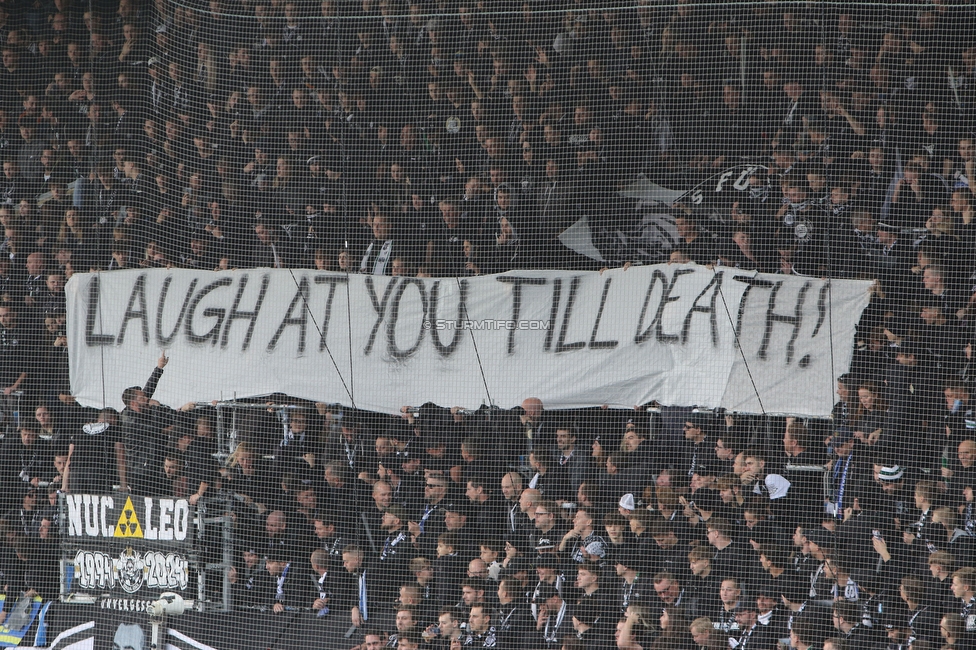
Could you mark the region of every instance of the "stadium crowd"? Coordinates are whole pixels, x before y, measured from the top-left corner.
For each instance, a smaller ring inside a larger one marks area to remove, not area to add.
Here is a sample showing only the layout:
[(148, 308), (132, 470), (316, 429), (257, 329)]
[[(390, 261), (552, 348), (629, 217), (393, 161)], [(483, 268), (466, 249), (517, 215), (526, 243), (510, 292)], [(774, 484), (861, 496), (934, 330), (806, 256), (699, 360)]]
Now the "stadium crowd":
[[(526, 2), (275, 0), (167, 2), (0, 1), (0, 225), (0, 398), (7, 434), (0, 448), (4, 543), (0, 564), (7, 591), (58, 595), (58, 493), (126, 491), (232, 505), (239, 547), (231, 577), (236, 605), (349, 619), (363, 648), (720, 648), (972, 648), (976, 643), (975, 407), (971, 398), (974, 286), (973, 105), (976, 88), (976, 15), (966, 3), (812, 5), (797, 3)], [(123, 393), (124, 411), (91, 411), (74, 404), (67, 378), (64, 282), (75, 272), (171, 267), (207, 270), (256, 266), (428, 277), (489, 273), (514, 268), (601, 268), (561, 243), (559, 235), (583, 218), (606, 264), (695, 263), (815, 276), (875, 278), (851, 371), (838, 379), (838, 402), (831, 421), (756, 418), (672, 408), (551, 412), (533, 397), (516, 410), (406, 407), (400, 418), (305, 402), (243, 416), (230, 457), (220, 455), (213, 411), (192, 405), (176, 410), (151, 400), (167, 361), (164, 355), (147, 383)], [(646, 210), (617, 193), (643, 175), (662, 186), (688, 188), (745, 163), (754, 166), (733, 198), (701, 211), (692, 201), (672, 206), (673, 237), (646, 246)]]

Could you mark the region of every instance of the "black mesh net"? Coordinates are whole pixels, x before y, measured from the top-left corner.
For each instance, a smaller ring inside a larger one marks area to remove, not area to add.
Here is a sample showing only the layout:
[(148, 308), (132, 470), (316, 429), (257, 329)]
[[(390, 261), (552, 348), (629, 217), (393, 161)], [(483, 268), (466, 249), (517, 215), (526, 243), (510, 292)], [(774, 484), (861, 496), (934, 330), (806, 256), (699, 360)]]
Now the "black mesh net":
[(596, 649), (744, 648), (751, 650), (971, 648), (976, 642), (976, 417), (972, 400), (973, 364), (976, 11), (969, 2), (603, 2), (400, 0), (120, 0), (0, 0), (0, 225), (0, 577), (0, 644), (57, 648)]

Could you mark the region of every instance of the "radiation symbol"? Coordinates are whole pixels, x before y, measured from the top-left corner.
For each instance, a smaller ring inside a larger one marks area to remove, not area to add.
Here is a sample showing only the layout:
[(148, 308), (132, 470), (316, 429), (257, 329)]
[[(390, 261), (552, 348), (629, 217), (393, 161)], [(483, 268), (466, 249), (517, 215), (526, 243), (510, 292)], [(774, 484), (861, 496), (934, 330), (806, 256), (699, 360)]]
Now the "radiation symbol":
[(131, 497), (127, 497), (124, 507), (115, 526), (114, 537), (121, 538), (144, 538), (142, 529), (132, 502)]

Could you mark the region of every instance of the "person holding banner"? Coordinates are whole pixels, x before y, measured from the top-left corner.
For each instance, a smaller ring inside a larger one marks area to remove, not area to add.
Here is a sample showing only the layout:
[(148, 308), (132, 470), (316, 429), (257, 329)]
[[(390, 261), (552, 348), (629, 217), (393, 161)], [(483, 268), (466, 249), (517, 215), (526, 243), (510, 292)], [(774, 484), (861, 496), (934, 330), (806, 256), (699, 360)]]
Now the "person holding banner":
[(157, 385), (169, 360), (164, 351), (159, 358), (156, 366), (144, 387), (134, 386), (123, 391), (122, 400), (126, 407), (120, 415), (123, 442), (125, 446), (125, 470), (120, 479), (122, 489), (140, 495), (150, 494), (152, 473), (158, 464), (163, 428), (168, 424), (165, 420), (164, 411), (170, 410), (151, 400)]

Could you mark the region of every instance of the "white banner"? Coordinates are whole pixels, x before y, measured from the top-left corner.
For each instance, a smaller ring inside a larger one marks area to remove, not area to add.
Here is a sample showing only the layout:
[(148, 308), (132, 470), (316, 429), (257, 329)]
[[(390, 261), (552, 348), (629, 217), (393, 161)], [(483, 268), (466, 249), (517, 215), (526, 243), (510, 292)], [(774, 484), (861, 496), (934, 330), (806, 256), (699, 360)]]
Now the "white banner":
[(474, 408), (483, 403), (512, 408), (528, 396), (540, 397), (548, 409), (605, 405), (627, 407), (654, 400), (666, 405), (723, 406), (734, 411), (826, 416), (833, 403), (834, 378), (848, 370), (856, 322), (868, 302), (868, 283), (760, 274), (697, 266), (661, 265), (596, 272), (518, 271), (471, 278), (418, 279), (263, 269), (226, 272), (157, 269), (74, 275), (67, 287), (71, 387), (82, 405), (120, 407), (123, 389), (144, 383), (163, 349), (171, 358), (154, 397), (167, 405), (277, 393), (390, 413), (428, 401)]

